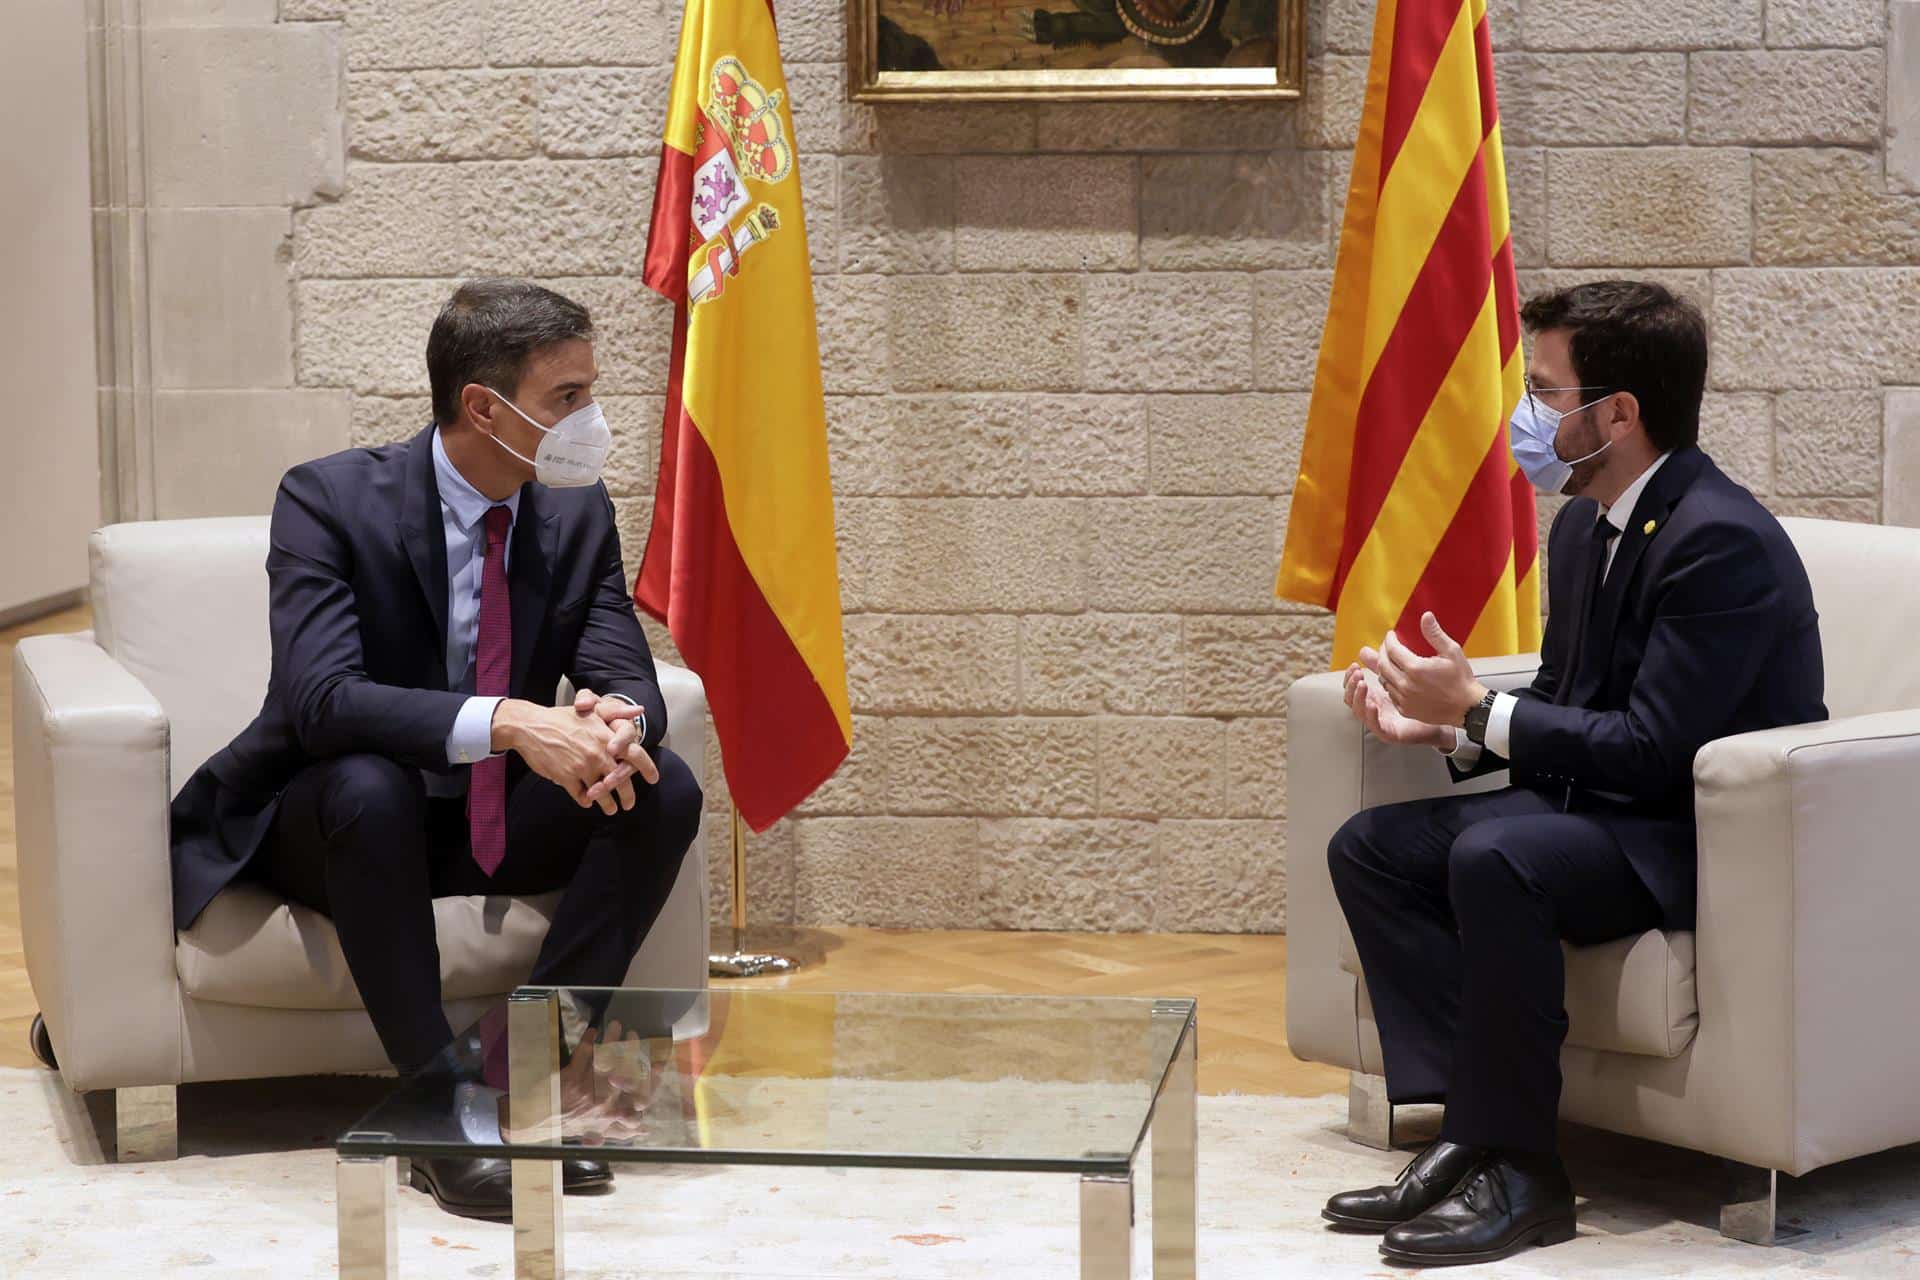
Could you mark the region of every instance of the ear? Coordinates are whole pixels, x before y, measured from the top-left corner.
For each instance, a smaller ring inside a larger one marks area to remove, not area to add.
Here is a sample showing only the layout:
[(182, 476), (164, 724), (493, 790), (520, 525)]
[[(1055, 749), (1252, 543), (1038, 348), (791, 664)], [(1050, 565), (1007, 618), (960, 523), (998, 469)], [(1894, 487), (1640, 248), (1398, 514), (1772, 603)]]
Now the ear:
[(1618, 439), (1623, 438), (1634, 430), (1644, 430), (1637, 398), (1632, 392), (1623, 391), (1614, 393), (1603, 410), (1605, 415), (1604, 422), (1609, 436)]
[(462, 415), (468, 424), (487, 435), (494, 435), (496, 426), (493, 415), (499, 404), (495, 396), (478, 383), (469, 383), (463, 387), (460, 396)]

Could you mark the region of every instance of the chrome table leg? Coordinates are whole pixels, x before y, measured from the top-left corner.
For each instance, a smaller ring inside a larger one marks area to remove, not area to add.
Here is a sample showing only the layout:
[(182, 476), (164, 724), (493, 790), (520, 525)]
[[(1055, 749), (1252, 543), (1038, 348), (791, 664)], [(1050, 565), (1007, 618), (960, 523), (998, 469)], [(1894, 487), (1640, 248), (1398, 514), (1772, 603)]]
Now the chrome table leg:
[(395, 1159), (370, 1157), (340, 1157), (336, 1166), (339, 1280), (396, 1280), (398, 1268)]
[(1080, 1241), (1080, 1280), (1130, 1280), (1132, 1253), (1132, 1176), (1087, 1175), (1081, 1178)]
[(1182, 1006), (1180, 1013), (1187, 1023), (1156, 1104), (1152, 1120), (1153, 1184), (1152, 1233), (1153, 1273), (1155, 1280), (1194, 1280), (1196, 1270), (1197, 1086), (1197, 1022), (1191, 1019), (1190, 1006)]
[(560, 1154), (559, 1004), (554, 990), (523, 988), (509, 997), (509, 1117), (514, 1143), (555, 1146), (553, 1158), (512, 1160), (512, 1213), (516, 1280), (559, 1280), (564, 1272), (562, 1225), (562, 1172)]

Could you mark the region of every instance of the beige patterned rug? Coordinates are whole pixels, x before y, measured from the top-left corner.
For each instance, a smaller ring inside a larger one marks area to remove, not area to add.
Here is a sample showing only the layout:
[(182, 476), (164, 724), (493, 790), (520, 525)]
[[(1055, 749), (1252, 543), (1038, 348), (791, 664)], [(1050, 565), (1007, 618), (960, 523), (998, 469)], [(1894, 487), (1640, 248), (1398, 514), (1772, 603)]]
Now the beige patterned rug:
[[(335, 1274), (332, 1137), (379, 1097), (380, 1081), (331, 1079), (194, 1087), (181, 1090), (182, 1157), (173, 1163), (118, 1166), (101, 1159), (112, 1116), (103, 1099), (77, 1100), (48, 1072), (0, 1069), (0, 1277), (323, 1277)], [(667, 1167), (623, 1171), (612, 1195), (566, 1201), (568, 1275), (599, 1280), (748, 1280), (855, 1277), (883, 1280), (1077, 1277), (1076, 1186), (1072, 1176)], [(1920, 1277), (1920, 1148), (1903, 1149), (1783, 1182), (1783, 1217), (1808, 1233), (1771, 1251), (1722, 1240), (1714, 1229), (1716, 1165), (1691, 1153), (1571, 1128), (1565, 1145), (1583, 1205), (1578, 1240), (1458, 1274), (1521, 1277)], [(1324, 1231), (1316, 1211), (1331, 1192), (1392, 1177), (1406, 1157), (1369, 1151), (1345, 1141), (1343, 1098), (1220, 1097), (1200, 1100), (1199, 1273), (1208, 1280), (1411, 1275), (1382, 1265), (1372, 1239)], [(511, 1278), (509, 1228), (449, 1218), (417, 1192), (399, 1193), (402, 1276)], [(1135, 1275), (1149, 1276), (1147, 1237), (1152, 1209), (1143, 1166)]]

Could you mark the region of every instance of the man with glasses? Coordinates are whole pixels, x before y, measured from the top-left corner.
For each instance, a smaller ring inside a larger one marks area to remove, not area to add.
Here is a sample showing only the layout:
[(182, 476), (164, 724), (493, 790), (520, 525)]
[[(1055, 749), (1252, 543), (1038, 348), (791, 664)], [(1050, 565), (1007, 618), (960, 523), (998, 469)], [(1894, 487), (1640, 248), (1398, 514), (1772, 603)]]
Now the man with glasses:
[(1810, 585), (1794, 548), (1777, 521), (1696, 446), (1708, 348), (1700, 311), (1656, 284), (1614, 281), (1582, 285), (1532, 298), (1521, 313), (1533, 341), (1526, 388), (1509, 425), (1515, 461), (1540, 491), (1569, 496), (1549, 535), (1548, 619), (1537, 678), (1515, 694), (1489, 692), (1430, 613), (1422, 621), (1425, 656), (1391, 633), (1347, 672), (1348, 706), (1382, 740), (1443, 750), (1457, 781), (1511, 768), (1509, 788), (1373, 808), (1353, 816), (1329, 843), (1331, 879), (1354, 938), (1380, 1034), (1388, 1093), (1394, 1103), (1445, 1102), (1443, 1133), (1391, 1185), (1335, 1195), (1324, 1215), (1342, 1227), (1386, 1232), (1382, 1250), (1392, 1260), (1429, 1266), (1486, 1261), (1574, 1236), (1574, 1192), (1555, 1150), (1561, 1047), (1567, 1028), (1561, 943), (1595, 944), (1653, 929), (1691, 929), (1695, 902), (1694, 754), (1707, 742), (1730, 734), (1824, 719), (1822, 653)]

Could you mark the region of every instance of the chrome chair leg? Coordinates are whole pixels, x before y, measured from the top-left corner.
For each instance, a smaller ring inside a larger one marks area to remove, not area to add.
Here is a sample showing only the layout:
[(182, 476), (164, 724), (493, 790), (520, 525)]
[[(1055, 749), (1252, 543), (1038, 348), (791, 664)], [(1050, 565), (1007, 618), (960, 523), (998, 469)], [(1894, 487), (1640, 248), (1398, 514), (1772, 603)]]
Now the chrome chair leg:
[(172, 1160), (178, 1155), (177, 1089), (174, 1085), (145, 1087), (127, 1087), (114, 1090), (117, 1156), (120, 1163)]
[(1348, 1131), (1350, 1140), (1358, 1144), (1380, 1150), (1391, 1150), (1393, 1146), (1393, 1105), (1388, 1098), (1384, 1077), (1351, 1071), (1349, 1081), (1349, 1120)]
[(1778, 1171), (1728, 1160), (1723, 1162), (1728, 1187), (1720, 1210), (1720, 1230), (1722, 1235), (1756, 1245), (1767, 1246), (1806, 1234), (1806, 1229), (1778, 1224), (1777, 1217)]

